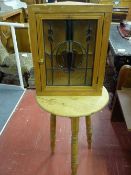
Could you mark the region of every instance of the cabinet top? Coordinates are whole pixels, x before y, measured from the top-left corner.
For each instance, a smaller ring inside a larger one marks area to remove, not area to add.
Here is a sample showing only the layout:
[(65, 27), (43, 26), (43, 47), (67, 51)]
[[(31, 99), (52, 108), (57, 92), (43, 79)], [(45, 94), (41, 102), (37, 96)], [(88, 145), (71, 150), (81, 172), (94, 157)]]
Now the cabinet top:
[(32, 12), (37, 14), (39, 13), (43, 14), (41, 13), (60, 13), (62, 12), (77, 13), (81, 12), (79, 13), (96, 12), (105, 12), (103, 13), (108, 12), (112, 12), (112, 9), (113, 5), (99, 4), (91, 3), (79, 2), (75, 2), (68, 1), (64, 2), (50, 3), (39, 4), (35, 4), (28, 6), (29, 13), (33, 13)]

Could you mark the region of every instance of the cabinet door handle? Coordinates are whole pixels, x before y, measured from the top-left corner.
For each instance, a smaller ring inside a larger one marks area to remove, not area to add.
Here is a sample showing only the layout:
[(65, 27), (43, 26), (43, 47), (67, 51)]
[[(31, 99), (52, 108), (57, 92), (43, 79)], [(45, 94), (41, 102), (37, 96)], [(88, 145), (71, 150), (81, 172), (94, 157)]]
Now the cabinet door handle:
[(39, 60), (39, 64), (43, 64), (44, 63), (44, 59), (42, 58)]

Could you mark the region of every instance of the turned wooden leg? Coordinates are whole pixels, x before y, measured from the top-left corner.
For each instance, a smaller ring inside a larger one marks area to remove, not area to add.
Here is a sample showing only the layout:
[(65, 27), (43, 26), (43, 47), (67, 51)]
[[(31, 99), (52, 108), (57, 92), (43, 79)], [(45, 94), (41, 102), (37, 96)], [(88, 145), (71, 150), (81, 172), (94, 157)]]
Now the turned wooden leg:
[(71, 148), (71, 163), (72, 175), (76, 175), (77, 171), (78, 159), (77, 161), (78, 155), (78, 139), (79, 125), (79, 117), (75, 117), (74, 119), (72, 116), (71, 121), (71, 127), (72, 133)]
[(91, 116), (87, 116), (86, 118), (85, 116), (86, 124), (86, 132), (87, 136), (88, 148), (89, 150), (91, 147), (92, 140), (92, 136), (91, 123)]
[(53, 154), (54, 152), (55, 146), (56, 132), (56, 116), (52, 114), (51, 113), (50, 124), (50, 138), (51, 150)]

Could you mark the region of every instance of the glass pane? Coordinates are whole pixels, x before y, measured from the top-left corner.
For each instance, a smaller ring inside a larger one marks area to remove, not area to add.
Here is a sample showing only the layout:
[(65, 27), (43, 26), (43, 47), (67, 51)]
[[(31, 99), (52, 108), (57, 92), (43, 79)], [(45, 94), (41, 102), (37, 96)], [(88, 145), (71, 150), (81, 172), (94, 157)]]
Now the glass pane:
[(47, 72), (47, 85), (49, 86), (53, 85), (57, 86), (61, 86), (68, 85), (68, 74), (62, 70), (60, 69), (54, 69), (53, 71), (50, 69), (48, 69)]
[(94, 60), (95, 50), (96, 36), (97, 24), (97, 20), (43, 20), (44, 46), (44, 51), (46, 74), (46, 82), (48, 86), (58, 85), (59, 86), (66, 86), (64, 85), (71, 86), (92, 86)]

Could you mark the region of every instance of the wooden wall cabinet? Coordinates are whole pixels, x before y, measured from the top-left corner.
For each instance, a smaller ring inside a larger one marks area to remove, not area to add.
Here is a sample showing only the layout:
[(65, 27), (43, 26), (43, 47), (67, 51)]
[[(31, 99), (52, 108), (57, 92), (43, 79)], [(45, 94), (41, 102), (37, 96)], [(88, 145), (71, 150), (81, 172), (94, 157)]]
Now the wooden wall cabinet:
[(36, 90), (37, 94), (42, 95), (100, 95), (102, 91), (106, 58), (108, 42), (109, 31), (112, 13), (112, 5), (102, 5), (96, 4), (94, 5), (86, 3), (85, 4), (81, 3), (68, 2), (64, 3), (57, 3), (51, 4), (35, 5), (29, 6), (28, 10), (29, 14), (30, 35), (31, 41), (31, 45), (33, 57), (35, 70)]

